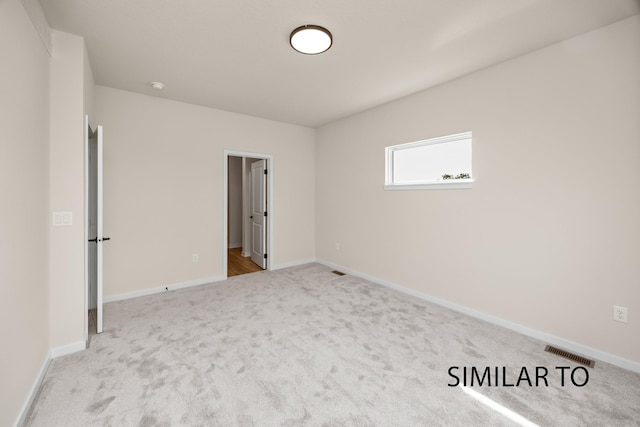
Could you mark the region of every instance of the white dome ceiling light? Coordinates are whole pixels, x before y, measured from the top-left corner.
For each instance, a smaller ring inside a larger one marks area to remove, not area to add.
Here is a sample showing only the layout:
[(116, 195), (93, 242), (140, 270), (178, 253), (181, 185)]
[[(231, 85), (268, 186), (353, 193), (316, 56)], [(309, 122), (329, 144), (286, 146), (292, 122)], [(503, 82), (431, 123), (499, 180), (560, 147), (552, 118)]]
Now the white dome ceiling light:
[(292, 31), (290, 37), (290, 45), (297, 51), (304, 54), (313, 55), (322, 53), (328, 50), (332, 45), (332, 35), (328, 30), (323, 27), (315, 25), (303, 25)]
[(152, 88), (159, 91), (163, 90), (165, 86), (164, 84), (160, 82), (154, 81), (155, 82), (151, 82), (150, 84)]

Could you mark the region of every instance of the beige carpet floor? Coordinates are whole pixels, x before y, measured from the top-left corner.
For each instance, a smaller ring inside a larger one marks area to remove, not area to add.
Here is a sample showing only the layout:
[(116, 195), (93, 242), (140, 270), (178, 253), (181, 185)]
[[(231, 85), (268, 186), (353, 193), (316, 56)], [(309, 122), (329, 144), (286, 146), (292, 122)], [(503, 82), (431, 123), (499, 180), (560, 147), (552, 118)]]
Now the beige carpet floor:
[[(476, 384), (469, 389), (524, 418), (519, 422), (564, 426), (613, 426), (640, 425), (640, 375), (600, 362), (590, 369), (543, 351), (544, 343), (348, 275), (339, 277), (322, 265), (310, 264), (274, 272), (262, 272), (234, 277), (224, 282), (107, 304), (104, 316), (105, 333), (92, 337), (89, 350), (53, 360), (25, 424), (29, 426), (387, 426), (518, 425), (513, 420), (469, 395), (456, 382), (449, 369), (462, 381), (463, 366), (483, 372), (485, 367), (498, 368), (499, 385)], [(547, 369), (546, 381), (535, 387), (535, 368)], [(557, 367), (567, 367), (564, 387)], [(523, 367), (530, 376), (531, 387), (522, 376)], [(515, 383), (520, 375), (520, 387), (502, 386)], [(569, 373), (574, 370), (574, 381), (581, 387), (572, 384)]]

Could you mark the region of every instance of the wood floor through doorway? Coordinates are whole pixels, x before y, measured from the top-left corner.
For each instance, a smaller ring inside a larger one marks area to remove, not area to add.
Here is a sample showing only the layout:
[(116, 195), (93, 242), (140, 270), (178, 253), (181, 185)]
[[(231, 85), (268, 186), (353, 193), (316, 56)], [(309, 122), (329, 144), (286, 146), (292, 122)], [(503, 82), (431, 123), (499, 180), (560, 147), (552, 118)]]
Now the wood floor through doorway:
[(227, 276), (229, 277), (255, 272), (262, 271), (261, 267), (251, 261), (251, 258), (242, 256), (242, 252), (241, 248), (228, 248), (228, 261)]

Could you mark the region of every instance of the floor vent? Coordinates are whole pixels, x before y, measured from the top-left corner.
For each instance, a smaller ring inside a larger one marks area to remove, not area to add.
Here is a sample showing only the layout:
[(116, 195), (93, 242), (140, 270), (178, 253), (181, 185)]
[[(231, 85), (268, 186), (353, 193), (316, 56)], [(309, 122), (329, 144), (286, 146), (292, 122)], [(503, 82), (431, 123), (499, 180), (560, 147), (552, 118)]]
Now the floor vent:
[(596, 365), (594, 361), (578, 355), (572, 353), (555, 347), (550, 345), (546, 345), (545, 351), (562, 357), (573, 361), (587, 366), (592, 368)]
[(344, 276), (345, 274), (345, 273), (335, 270), (334, 270), (330, 272), (332, 272), (332, 273), (337, 275), (340, 276)]

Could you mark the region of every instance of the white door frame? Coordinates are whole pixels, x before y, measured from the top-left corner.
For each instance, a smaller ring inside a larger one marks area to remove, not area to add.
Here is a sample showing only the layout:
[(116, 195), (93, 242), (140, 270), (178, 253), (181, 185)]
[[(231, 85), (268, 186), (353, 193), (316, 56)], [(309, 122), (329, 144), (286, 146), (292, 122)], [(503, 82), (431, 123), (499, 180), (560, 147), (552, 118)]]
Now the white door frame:
[(96, 236), (97, 240), (97, 259), (96, 308), (97, 316), (96, 323), (96, 333), (103, 333), (103, 264), (104, 242), (111, 239), (105, 237), (103, 228), (104, 216), (103, 189), (104, 185), (103, 172), (103, 165), (104, 159), (103, 150), (104, 146), (103, 135), (103, 129), (99, 124), (96, 128), (97, 154), (96, 152), (97, 160), (97, 232)]
[(224, 150), (223, 161), (223, 228), (222, 251), (222, 267), (223, 277), (227, 278), (228, 248), (228, 163), (229, 157), (237, 157), (259, 159), (267, 160), (267, 167), (268, 171), (267, 178), (267, 210), (268, 214), (267, 219), (267, 251), (266, 270), (271, 270), (273, 255), (274, 229), (273, 225), (274, 213), (274, 207), (273, 198), (274, 192), (273, 185), (274, 165), (273, 156), (269, 154), (239, 151), (229, 150)]
[(89, 298), (89, 256), (88, 239), (90, 239), (89, 234), (89, 131), (90, 125), (89, 120), (89, 116), (85, 114), (84, 133), (84, 186), (84, 216), (85, 220), (84, 235), (84, 271), (85, 293), (84, 322), (84, 338), (87, 349), (89, 346), (88, 322)]

